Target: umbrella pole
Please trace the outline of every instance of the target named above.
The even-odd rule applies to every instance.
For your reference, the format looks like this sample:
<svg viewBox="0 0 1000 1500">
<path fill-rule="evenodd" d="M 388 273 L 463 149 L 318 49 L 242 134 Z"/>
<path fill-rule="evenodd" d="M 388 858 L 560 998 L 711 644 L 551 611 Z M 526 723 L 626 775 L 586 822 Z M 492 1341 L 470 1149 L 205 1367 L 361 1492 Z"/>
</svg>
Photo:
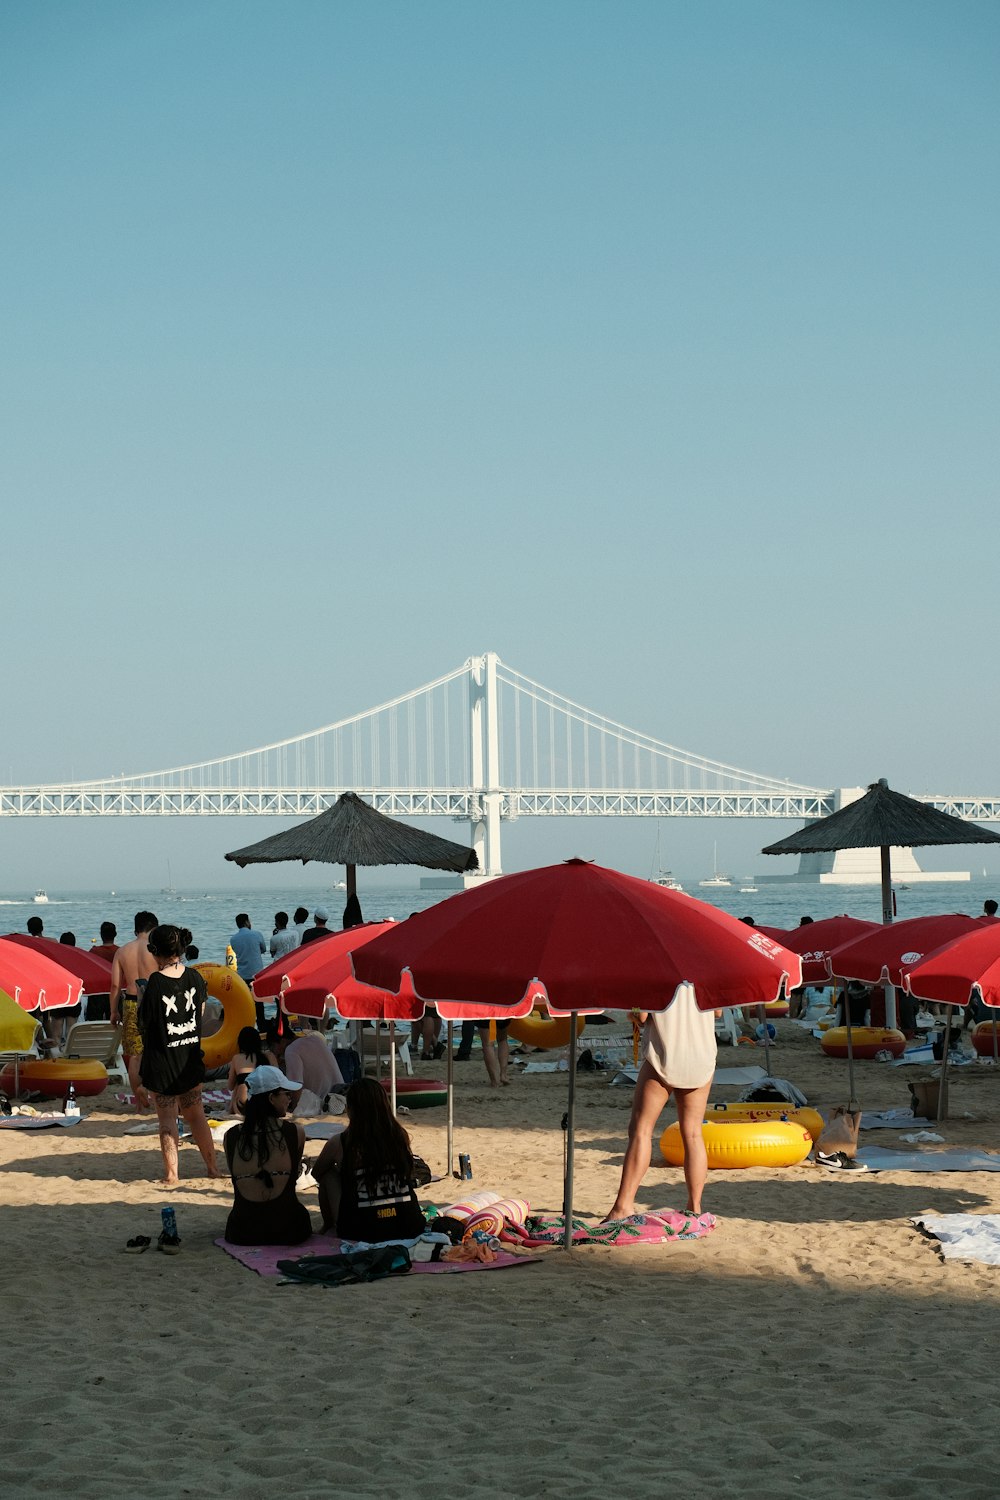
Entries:
<svg viewBox="0 0 1000 1500">
<path fill-rule="evenodd" d="M 854 1062 L 851 1020 L 848 996 L 845 989 L 844 998 L 844 1006 L 847 1041 L 849 1081 L 849 1111 L 853 1113 L 860 1105 L 855 1096 Z"/>
<path fill-rule="evenodd" d="M 882 900 L 882 921 L 884 925 L 891 925 L 893 920 L 890 853 L 889 846 L 880 846 Z M 895 990 L 893 986 L 887 981 L 884 988 L 886 1024 L 887 1029 L 895 1029 L 897 1024 Z"/>
<path fill-rule="evenodd" d="M 353 864 L 348 864 L 345 868 L 347 892 L 348 899 L 353 896 L 356 896 L 356 866 Z"/>
<path fill-rule="evenodd" d="M 375 1032 L 375 1075 L 377 1080 L 381 1080 L 382 1073 L 381 1042 L 382 1021 L 376 1019 L 374 1028 Z"/>
<path fill-rule="evenodd" d="M 571 1250 L 573 1240 L 572 1216 L 573 1208 L 574 1175 L 576 1063 L 577 1012 L 573 1011 L 570 1016 L 570 1038 L 568 1051 L 569 1077 L 566 1143 L 566 1161 L 564 1185 L 564 1250 Z"/>
<path fill-rule="evenodd" d="M 389 1040 L 390 1070 L 390 1102 L 392 1114 L 395 1118 L 397 1105 L 396 1074 L 396 1052 L 394 1023 L 390 1021 Z"/>
<path fill-rule="evenodd" d="M 995 1015 L 992 1019 L 993 1050 L 994 1060 L 995 1064 L 1000 1062 L 1000 1053 L 998 1053 L 998 1027 Z"/>
<path fill-rule="evenodd" d="M 939 1082 L 938 1105 L 936 1118 L 939 1123 L 947 1118 L 947 1076 L 951 1031 L 951 1006 L 947 1006 L 946 1021 L 942 1051 L 942 1062 Z"/>
<path fill-rule="evenodd" d="M 765 1006 L 762 1004 L 757 1007 L 757 1015 L 762 1028 L 765 1053 L 765 1062 L 766 1072 L 768 1077 L 772 1076 L 770 1049 L 770 1035 L 768 1030 L 768 1026 Z"/>
<path fill-rule="evenodd" d="M 450 1019 L 447 1024 L 447 1177 L 451 1178 L 453 1171 L 453 1133 L 453 1023 Z"/>
</svg>

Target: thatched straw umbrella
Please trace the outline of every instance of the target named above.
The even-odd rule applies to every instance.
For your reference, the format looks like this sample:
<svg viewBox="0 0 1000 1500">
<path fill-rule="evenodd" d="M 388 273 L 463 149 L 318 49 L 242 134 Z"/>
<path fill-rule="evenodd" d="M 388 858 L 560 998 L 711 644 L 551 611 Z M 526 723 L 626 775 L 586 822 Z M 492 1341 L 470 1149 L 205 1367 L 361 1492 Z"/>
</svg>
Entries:
<svg viewBox="0 0 1000 1500">
<path fill-rule="evenodd" d="M 479 868 L 475 850 L 407 825 L 381 813 L 353 792 L 341 793 L 335 804 L 310 820 L 241 849 L 225 854 L 225 858 L 243 867 L 249 864 L 300 861 L 304 864 L 313 861 L 345 865 L 348 899 L 356 895 L 356 867 L 404 864 L 455 872 L 471 871 Z"/>
<path fill-rule="evenodd" d="M 927 804 L 890 789 L 885 778 L 871 784 L 863 796 L 825 818 L 812 823 L 762 850 L 764 854 L 796 854 L 878 846 L 881 856 L 882 914 L 883 923 L 893 922 L 890 848 L 1000 842 L 1000 835 L 936 809 Z M 890 984 L 886 988 L 886 1019 L 889 1026 L 895 1023 L 895 994 Z M 848 1054 L 851 1067 L 851 1091 L 853 1097 L 853 1060 L 850 1035 L 849 1009 L 844 1005 L 848 1029 Z M 945 1056 L 950 1038 L 950 1011 L 946 1027 Z"/>
</svg>

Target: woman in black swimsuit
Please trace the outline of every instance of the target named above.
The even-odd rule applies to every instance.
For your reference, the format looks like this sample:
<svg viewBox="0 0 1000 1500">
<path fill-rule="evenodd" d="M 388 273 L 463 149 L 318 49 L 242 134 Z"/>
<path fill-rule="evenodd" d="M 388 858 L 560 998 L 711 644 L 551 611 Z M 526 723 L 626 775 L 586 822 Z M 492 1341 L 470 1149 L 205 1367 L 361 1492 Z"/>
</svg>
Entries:
<svg viewBox="0 0 1000 1500">
<path fill-rule="evenodd" d="M 425 1219 L 414 1191 L 415 1168 L 408 1134 L 393 1116 L 385 1089 L 374 1079 L 362 1078 L 351 1084 L 346 1093 L 347 1129 L 327 1142 L 312 1169 L 318 1184 L 324 1227 L 342 1238 L 374 1243 L 419 1237 L 425 1227 Z"/>
<path fill-rule="evenodd" d="M 225 1135 L 225 1152 L 234 1188 L 234 1203 L 227 1222 L 225 1238 L 235 1245 L 301 1244 L 313 1233 L 308 1211 L 295 1194 L 304 1148 L 304 1126 L 284 1119 L 294 1094 L 303 1086 L 288 1079 L 277 1067 L 265 1066 L 253 1070 L 246 1079 L 247 1096 L 242 1123 L 233 1126 Z"/>
</svg>

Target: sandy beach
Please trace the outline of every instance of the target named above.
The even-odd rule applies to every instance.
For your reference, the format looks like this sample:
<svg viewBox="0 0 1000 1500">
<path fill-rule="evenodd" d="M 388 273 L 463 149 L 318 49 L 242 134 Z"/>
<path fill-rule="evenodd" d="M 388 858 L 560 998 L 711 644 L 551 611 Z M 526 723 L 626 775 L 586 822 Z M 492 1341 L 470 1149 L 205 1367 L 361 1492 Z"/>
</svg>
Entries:
<svg viewBox="0 0 1000 1500">
<path fill-rule="evenodd" d="M 124 1254 L 128 1237 L 159 1232 L 157 1137 L 123 1134 L 135 1117 L 105 1094 L 73 1130 L 0 1132 L 8 1386 L 3 1494 L 13 1500 L 60 1492 L 78 1497 L 287 1496 L 573 1495 L 802 1497 L 808 1495 L 994 1497 L 1000 1488 L 989 1410 L 1000 1297 L 995 1269 L 942 1262 L 933 1245 L 906 1222 L 919 1210 L 1000 1212 L 1000 1177 L 990 1174 L 831 1174 L 813 1166 L 711 1173 L 704 1203 L 720 1220 L 709 1239 L 647 1247 L 549 1252 L 540 1264 L 479 1275 L 412 1276 L 366 1287 L 328 1290 L 280 1285 L 247 1271 L 211 1243 L 223 1231 L 231 1190 L 202 1180 L 194 1147 L 181 1150 L 182 1187 L 171 1195 L 184 1247 L 178 1256 Z M 529 1198 L 533 1210 L 560 1211 L 566 1075 L 520 1076 L 509 1090 L 489 1091 L 479 1057 L 456 1067 L 456 1148 L 472 1156 L 474 1184 Z M 613 1200 L 631 1095 L 600 1074 L 579 1075 L 576 1209 L 599 1216 Z M 947 1144 L 1000 1149 L 997 1073 L 974 1066 L 953 1074 Z M 816 1040 L 781 1022 L 774 1071 L 795 1081 L 821 1110 L 846 1101 L 846 1065 L 825 1059 Z M 907 1080 L 924 1071 L 858 1063 L 861 1098 L 867 1109 L 907 1106 Z M 445 1165 L 444 1109 L 407 1117 L 415 1147 L 439 1173 Z M 684 1206 L 681 1172 L 654 1164 L 639 1196 L 644 1207 Z M 720 1049 L 720 1067 L 748 1061 L 749 1048 Z M 451 1195 L 442 1182 L 422 1194 L 438 1204 Z M 417 1073 L 441 1077 L 441 1064 L 417 1064 Z"/>
</svg>

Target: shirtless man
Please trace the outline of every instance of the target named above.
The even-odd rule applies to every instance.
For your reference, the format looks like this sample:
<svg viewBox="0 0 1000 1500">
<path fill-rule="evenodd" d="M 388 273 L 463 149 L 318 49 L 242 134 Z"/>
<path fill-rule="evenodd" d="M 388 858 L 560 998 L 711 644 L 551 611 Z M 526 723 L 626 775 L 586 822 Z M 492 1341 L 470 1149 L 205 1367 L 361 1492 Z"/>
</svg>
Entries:
<svg viewBox="0 0 1000 1500">
<path fill-rule="evenodd" d="M 137 1108 L 148 1109 L 151 1098 L 141 1084 L 138 1071 L 142 1045 L 138 1030 L 137 1013 L 140 989 L 158 966 L 148 949 L 148 935 L 158 924 L 156 916 L 149 911 L 139 911 L 134 918 L 135 938 L 118 948 L 113 958 L 110 995 L 110 1018 L 112 1024 L 123 1026 L 122 1047 Z"/>
</svg>

